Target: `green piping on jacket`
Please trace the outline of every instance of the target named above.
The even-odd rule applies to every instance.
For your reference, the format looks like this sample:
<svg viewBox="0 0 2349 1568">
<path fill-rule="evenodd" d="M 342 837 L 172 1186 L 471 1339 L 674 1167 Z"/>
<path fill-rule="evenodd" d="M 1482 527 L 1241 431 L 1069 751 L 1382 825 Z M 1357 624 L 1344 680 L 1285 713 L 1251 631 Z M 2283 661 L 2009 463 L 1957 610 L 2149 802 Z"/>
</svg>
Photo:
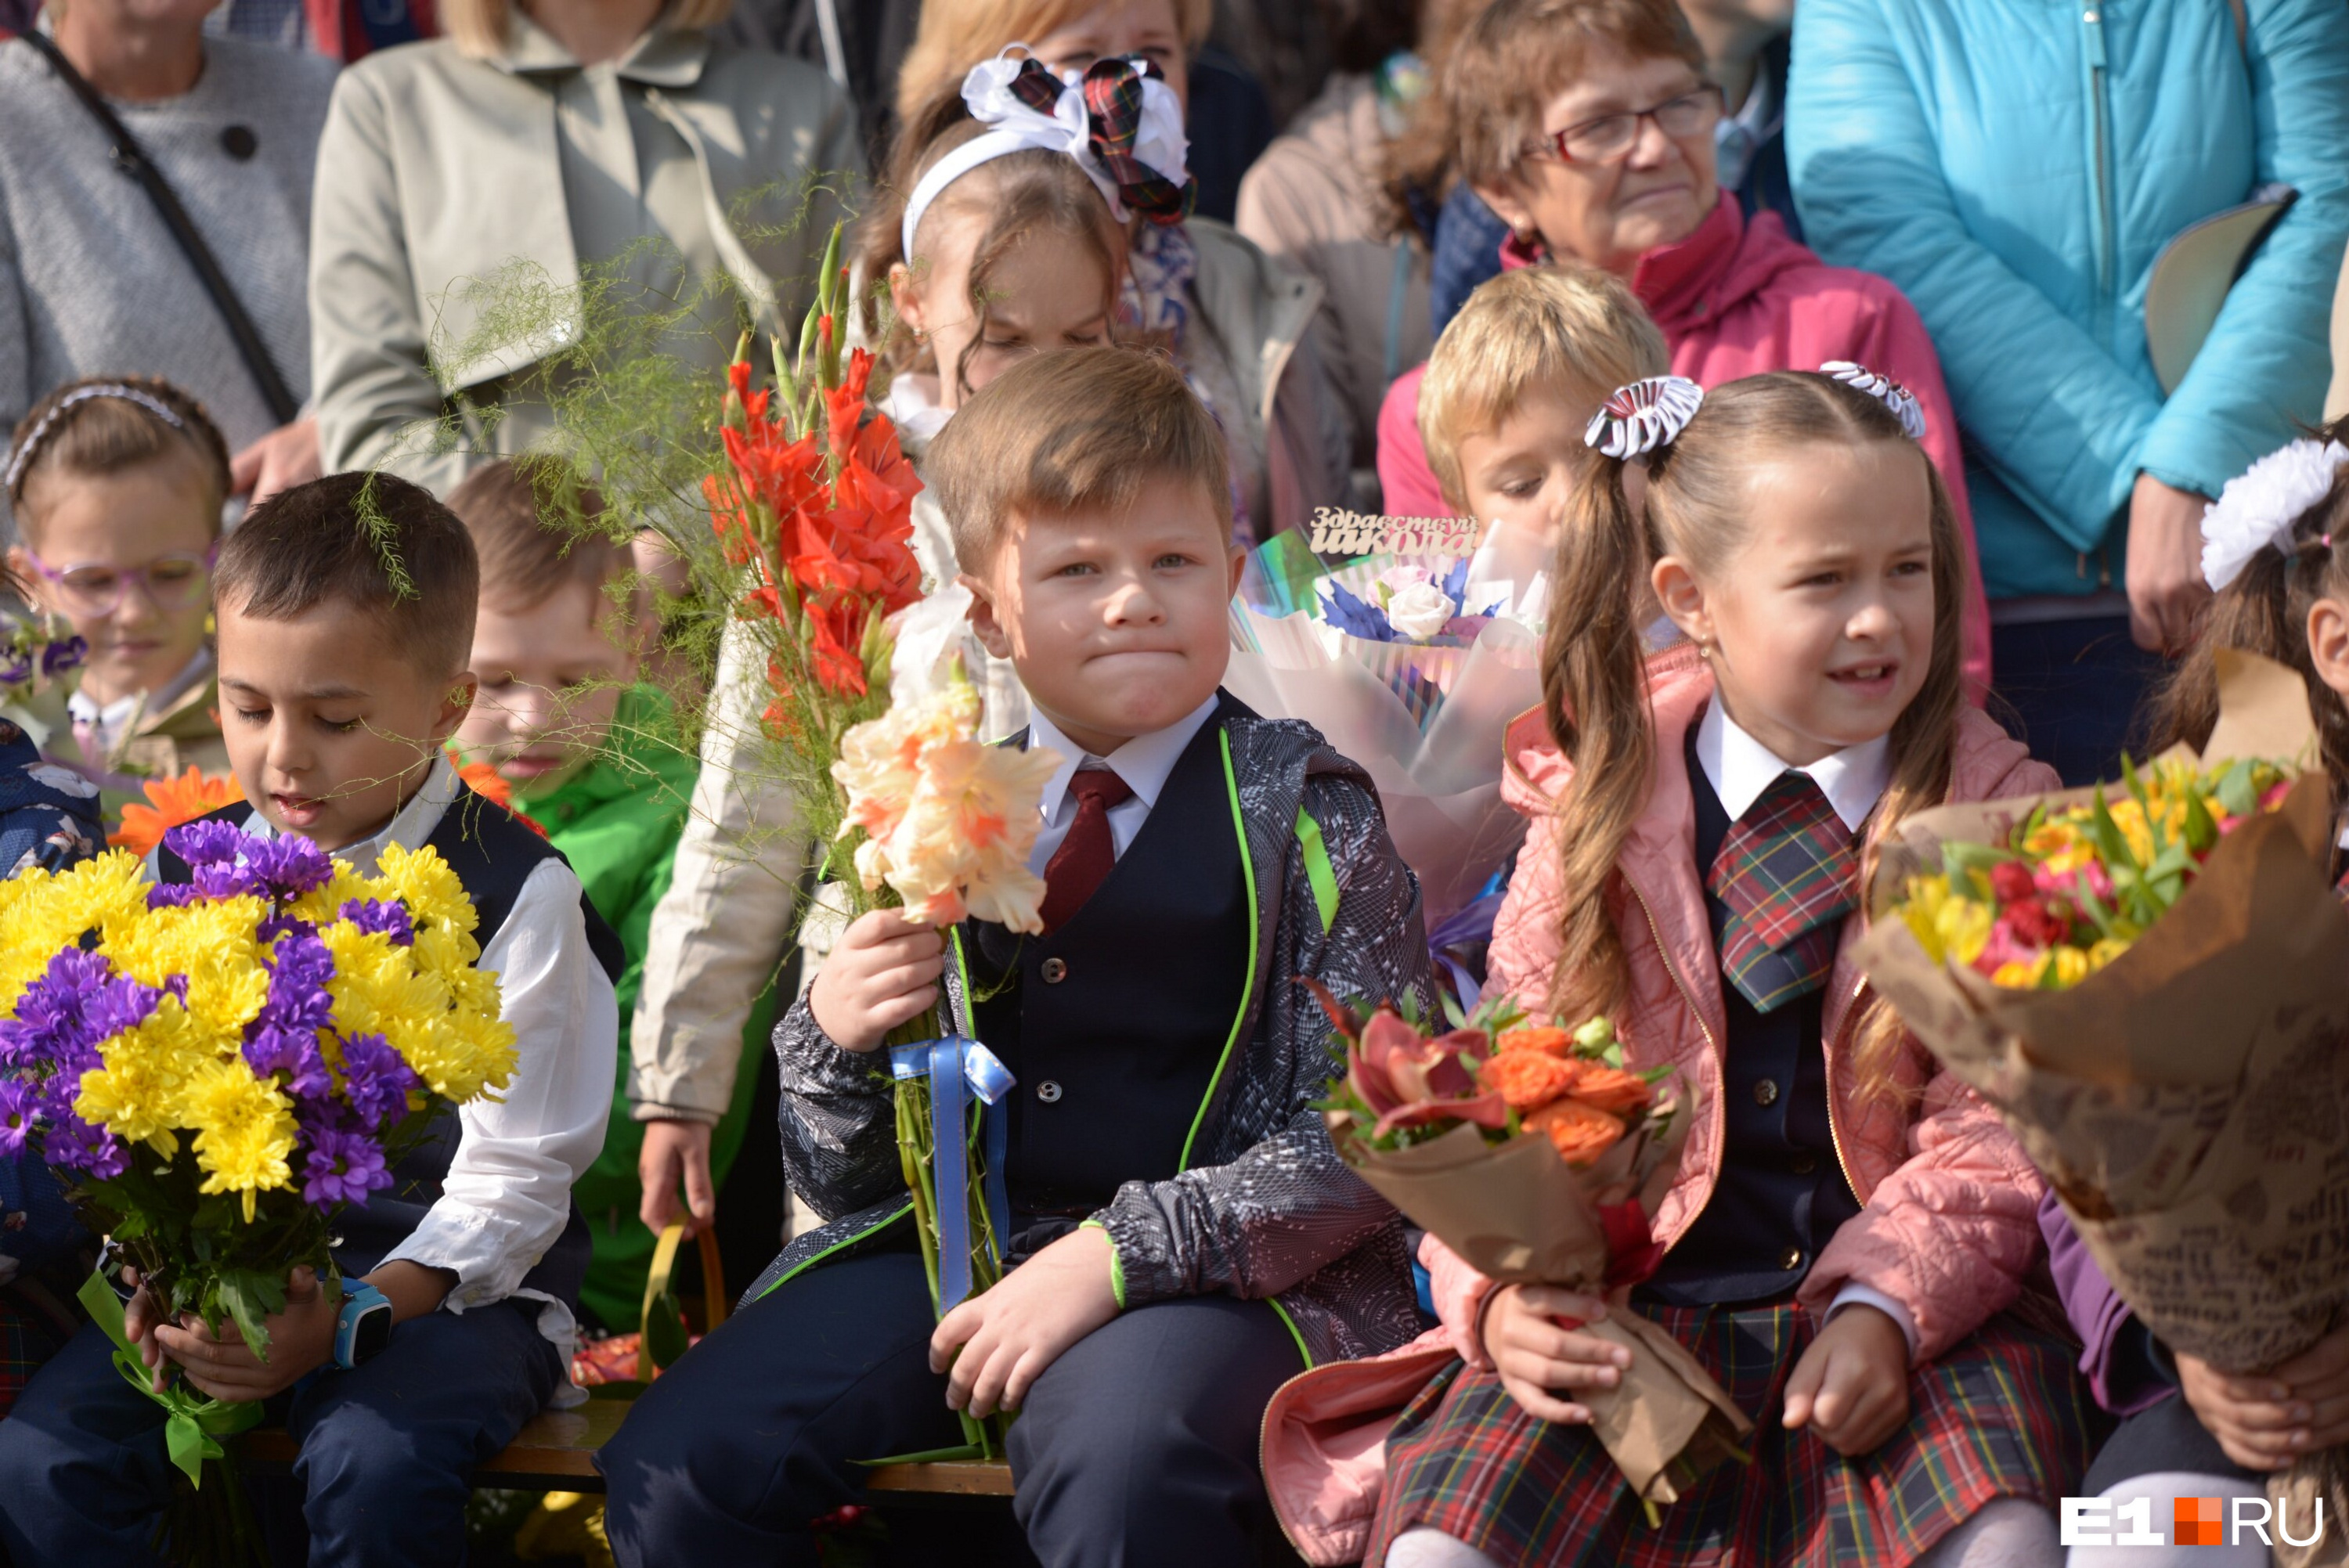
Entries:
<svg viewBox="0 0 2349 1568">
<path fill-rule="evenodd" d="M 1260 919 L 1257 884 L 1247 841 L 1227 728 L 1218 730 L 1218 740 L 1233 823 L 1238 841 L 1245 881 L 1248 918 L 1248 954 L 1242 996 L 1226 1042 L 1186 1137 L 1178 1162 L 1178 1171 L 1190 1169 L 1195 1143 L 1250 1012 L 1260 953 Z"/>
</svg>

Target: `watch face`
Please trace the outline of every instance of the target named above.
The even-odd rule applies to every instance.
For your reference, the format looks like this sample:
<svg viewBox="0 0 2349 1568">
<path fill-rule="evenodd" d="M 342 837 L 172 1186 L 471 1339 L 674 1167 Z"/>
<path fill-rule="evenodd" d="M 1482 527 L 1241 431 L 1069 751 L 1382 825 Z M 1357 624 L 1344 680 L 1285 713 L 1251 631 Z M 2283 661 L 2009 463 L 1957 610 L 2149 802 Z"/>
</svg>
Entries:
<svg viewBox="0 0 2349 1568">
<path fill-rule="evenodd" d="M 389 1304 L 386 1302 L 370 1307 L 360 1315 L 354 1331 L 352 1357 L 354 1365 L 363 1365 L 381 1351 L 388 1343 L 392 1326 L 393 1313 Z"/>
</svg>

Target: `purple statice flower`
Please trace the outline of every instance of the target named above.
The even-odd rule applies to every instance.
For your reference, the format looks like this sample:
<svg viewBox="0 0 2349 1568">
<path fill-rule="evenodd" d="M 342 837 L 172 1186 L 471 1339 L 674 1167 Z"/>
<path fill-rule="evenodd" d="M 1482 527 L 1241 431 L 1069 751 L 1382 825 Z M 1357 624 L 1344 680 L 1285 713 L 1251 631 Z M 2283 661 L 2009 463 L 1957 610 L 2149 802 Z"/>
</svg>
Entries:
<svg viewBox="0 0 2349 1568">
<path fill-rule="evenodd" d="M 420 1080 L 397 1050 L 379 1034 L 365 1034 L 345 1037 L 342 1049 L 345 1084 L 344 1098 L 365 1125 L 382 1130 L 397 1123 L 408 1112 L 408 1096 L 420 1086 Z"/>
<path fill-rule="evenodd" d="M 291 915 L 271 915 L 260 922 L 255 928 L 255 942 L 266 947 L 285 934 L 315 934 L 316 928 L 312 923 Z"/>
<path fill-rule="evenodd" d="M 289 932 L 273 947 L 268 996 L 254 1020 L 247 1026 L 243 1055 L 257 1076 L 285 1073 L 286 1088 L 298 1099 L 323 1099 L 332 1093 L 332 1081 L 318 1047 L 319 1031 L 333 1026 L 333 1003 L 326 985 L 335 974 L 331 953 L 314 931 Z"/>
<path fill-rule="evenodd" d="M 72 947 L 53 956 L 42 975 L 22 990 L 13 1017 L 0 1022 L 0 1067 L 47 1065 L 77 1074 L 97 1064 L 97 1046 L 106 1037 L 88 1014 L 93 997 L 110 981 L 111 963 L 100 955 Z"/>
<path fill-rule="evenodd" d="M 171 908 L 185 907 L 204 896 L 202 891 L 191 883 L 166 883 L 151 885 L 147 892 L 147 906 L 151 911 Z"/>
<path fill-rule="evenodd" d="M 339 914 L 362 931 L 388 934 L 394 945 L 405 947 L 413 945 L 415 935 L 411 918 L 404 905 L 395 901 L 362 900 L 347 900 L 340 907 Z"/>
<path fill-rule="evenodd" d="M 77 668 L 84 663 L 88 653 L 88 643 L 80 635 L 76 635 L 46 645 L 41 654 L 41 667 L 44 677 L 52 677 Z"/>
<path fill-rule="evenodd" d="M 192 882 L 205 897 L 222 898 L 252 894 L 288 899 L 323 884 L 333 874 L 328 858 L 308 841 L 294 836 L 265 838 L 222 820 L 202 820 L 180 825 L 164 833 L 164 845 L 190 865 Z"/>
<path fill-rule="evenodd" d="M 363 1132 L 329 1127 L 308 1129 L 312 1146 L 305 1155 L 305 1201 L 322 1211 L 341 1203 L 367 1204 L 372 1191 L 394 1184 L 380 1145 Z"/>
<path fill-rule="evenodd" d="M 61 1114 L 51 1110 L 47 1116 L 52 1127 L 44 1142 L 44 1156 L 48 1163 L 61 1169 L 80 1171 L 94 1180 L 111 1180 L 129 1171 L 129 1147 L 101 1128 L 87 1122 L 67 1109 Z"/>
<path fill-rule="evenodd" d="M 20 1078 L 0 1078 L 0 1160 L 14 1159 L 24 1151 L 36 1119 L 39 1097 L 36 1085 Z"/>
<path fill-rule="evenodd" d="M 282 899 L 289 899 L 325 884 L 333 875 L 330 858 L 307 840 L 294 835 L 255 841 L 246 851 L 246 859 L 268 890 Z"/>
</svg>

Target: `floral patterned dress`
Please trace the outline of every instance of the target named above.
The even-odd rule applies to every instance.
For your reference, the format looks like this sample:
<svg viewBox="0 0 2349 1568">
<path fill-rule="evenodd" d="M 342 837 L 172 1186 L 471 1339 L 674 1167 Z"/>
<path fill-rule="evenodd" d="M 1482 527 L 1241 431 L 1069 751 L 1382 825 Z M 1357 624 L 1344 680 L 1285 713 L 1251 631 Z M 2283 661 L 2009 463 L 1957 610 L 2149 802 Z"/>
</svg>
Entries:
<svg viewBox="0 0 2349 1568">
<path fill-rule="evenodd" d="M 55 1177 L 26 1144 L 21 1109 L 0 1100 L 0 1418 L 34 1371 L 78 1326 L 67 1305 L 78 1275 L 87 1273 L 89 1239 L 74 1218 Z M 35 869 L 59 870 L 96 854 L 105 842 L 96 786 L 69 769 L 42 761 L 30 738 L 14 722 L 0 718 L 0 879 Z"/>
</svg>

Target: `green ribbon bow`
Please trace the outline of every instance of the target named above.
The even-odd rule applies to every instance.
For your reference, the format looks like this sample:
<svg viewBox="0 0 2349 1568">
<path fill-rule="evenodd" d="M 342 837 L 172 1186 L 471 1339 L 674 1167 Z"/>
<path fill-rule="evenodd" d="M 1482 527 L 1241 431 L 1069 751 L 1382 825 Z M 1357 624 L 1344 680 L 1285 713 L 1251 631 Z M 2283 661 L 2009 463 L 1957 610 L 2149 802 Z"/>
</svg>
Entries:
<svg viewBox="0 0 2349 1568">
<path fill-rule="evenodd" d="M 260 1425 L 264 1412 L 260 1402 L 227 1402 L 202 1396 L 177 1379 L 159 1394 L 151 1387 L 150 1372 L 127 1335 L 123 1305 L 102 1274 L 94 1272 L 78 1291 L 78 1298 L 117 1347 L 111 1360 L 126 1380 L 169 1412 L 164 1432 L 170 1460 L 199 1488 L 203 1461 L 225 1457 L 220 1440 Z"/>
</svg>

